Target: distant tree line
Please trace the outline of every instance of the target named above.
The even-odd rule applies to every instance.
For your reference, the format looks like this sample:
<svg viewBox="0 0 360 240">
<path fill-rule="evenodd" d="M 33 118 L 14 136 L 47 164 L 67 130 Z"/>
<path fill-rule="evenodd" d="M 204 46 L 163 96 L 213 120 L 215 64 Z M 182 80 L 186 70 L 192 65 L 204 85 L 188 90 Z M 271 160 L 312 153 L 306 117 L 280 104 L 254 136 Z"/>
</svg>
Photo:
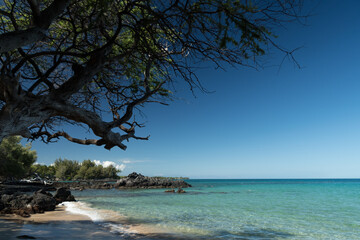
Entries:
<svg viewBox="0 0 360 240">
<path fill-rule="evenodd" d="M 0 145 L 0 177 L 3 179 L 18 179 L 34 175 L 35 173 L 41 177 L 52 179 L 57 178 L 62 180 L 95 179 L 102 179 L 109 178 L 116 179 L 120 177 L 117 174 L 121 171 L 118 170 L 112 165 L 105 167 L 96 164 L 90 160 L 86 160 L 81 163 L 75 160 L 61 159 L 62 158 L 55 160 L 54 164 L 49 166 L 39 164 L 35 164 L 37 158 L 36 151 L 31 149 L 31 143 L 24 146 L 21 143 L 21 137 L 14 136 L 16 137 L 10 137 L 3 140 Z"/>
<path fill-rule="evenodd" d="M 85 160 L 81 163 L 75 160 L 62 159 L 60 158 L 55 160 L 54 164 L 50 166 L 45 165 L 35 164 L 31 166 L 31 172 L 36 173 L 43 178 L 49 178 L 51 179 L 56 178 L 62 180 L 78 180 L 82 179 L 86 180 L 93 179 L 105 179 L 107 178 L 116 179 L 120 177 L 117 174 L 121 171 L 118 170 L 112 165 L 105 167 L 101 165 L 96 165 L 93 161 L 89 160 Z"/>
<path fill-rule="evenodd" d="M 120 177 L 117 174 L 121 171 L 118 170 L 112 165 L 105 167 L 101 165 L 97 165 L 90 160 L 84 160 L 81 164 L 77 161 L 73 160 L 61 159 L 57 159 L 54 164 L 56 178 L 64 180 L 92 179 L 101 179 L 110 178 L 115 179 Z"/>
</svg>

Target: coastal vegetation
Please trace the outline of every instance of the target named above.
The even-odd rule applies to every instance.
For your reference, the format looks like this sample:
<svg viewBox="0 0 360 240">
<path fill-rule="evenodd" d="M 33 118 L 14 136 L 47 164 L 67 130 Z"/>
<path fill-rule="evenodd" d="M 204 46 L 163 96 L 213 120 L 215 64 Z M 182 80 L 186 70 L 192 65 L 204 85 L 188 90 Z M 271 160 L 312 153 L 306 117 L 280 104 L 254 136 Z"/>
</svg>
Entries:
<svg viewBox="0 0 360 240">
<path fill-rule="evenodd" d="M 63 180 L 75 180 L 82 179 L 86 180 L 93 179 L 103 179 L 107 178 L 114 179 L 120 178 L 117 174 L 121 172 L 115 166 L 111 165 L 104 167 L 101 165 L 96 165 L 92 160 L 85 160 L 81 163 L 75 160 L 62 159 L 60 158 L 55 160 L 54 164 L 50 165 L 38 164 L 36 162 L 37 156 L 36 151 L 31 149 L 31 144 L 27 144 L 24 147 L 21 143 L 21 137 L 17 136 L 13 136 L 3 140 L 0 145 L 0 177 L 4 179 L 19 179 L 36 174 L 38 176 L 42 178 L 53 179 L 57 178 Z"/>
<path fill-rule="evenodd" d="M 55 174 L 55 167 L 53 165 L 47 166 L 49 165 L 36 164 L 34 164 L 31 166 L 30 173 L 35 173 L 42 178 L 46 178 L 50 179 L 54 178 Z"/>
<path fill-rule="evenodd" d="M 117 174 L 121 171 L 118 170 L 112 165 L 105 167 L 101 165 L 96 165 L 93 161 L 89 160 L 84 160 L 81 164 L 77 161 L 73 160 L 61 159 L 57 159 L 54 164 L 55 170 L 55 175 L 58 179 L 67 180 L 76 180 L 81 179 L 85 180 L 94 179 L 106 179 L 104 178 L 116 179 L 120 177 Z"/>
<path fill-rule="evenodd" d="M 38 165 L 33 165 L 31 169 L 33 173 L 37 173 L 41 177 L 53 179 L 66 180 L 91 180 L 98 179 L 96 180 L 105 179 L 119 179 L 118 173 L 121 171 L 117 169 L 112 165 L 105 167 L 101 165 L 96 165 L 94 161 L 88 160 L 84 160 L 82 163 L 75 160 L 62 159 L 60 158 L 55 160 L 54 164 L 50 166 L 37 164 Z"/>
<path fill-rule="evenodd" d="M 13 136 L 5 139 L 0 143 L 0 177 L 5 178 L 19 178 L 27 175 L 35 162 L 37 158 L 36 151 L 31 150 L 31 143 L 24 146 L 20 143 L 21 137 L 17 136 Z"/>
</svg>

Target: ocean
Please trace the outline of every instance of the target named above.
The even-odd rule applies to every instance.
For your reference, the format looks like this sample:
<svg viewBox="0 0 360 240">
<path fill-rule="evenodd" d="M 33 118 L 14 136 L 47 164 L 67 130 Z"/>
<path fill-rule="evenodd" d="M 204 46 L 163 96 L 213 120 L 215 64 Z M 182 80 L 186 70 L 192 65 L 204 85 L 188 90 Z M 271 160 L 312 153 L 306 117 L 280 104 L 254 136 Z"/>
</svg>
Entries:
<svg viewBox="0 0 360 240">
<path fill-rule="evenodd" d="M 200 180 L 186 180 L 194 187 L 185 189 L 187 193 L 182 194 L 172 193 L 165 193 L 163 189 L 117 190 L 94 190 L 72 191 L 79 202 L 68 205 L 68 210 L 90 216 L 93 221 L 123 238 L 131 238 L 131 232 L 127 231 L 126 224 L 141 226 L 148 229 L 155 229 L 161 233 L 167 233 L 166 239 L 250 239 L 254 240 L 271 239 L 360 239 L 360 179 L 336 179 L 252 180 L 221 180 L 204 179 Z M 127 220 L 122 223 L 106 222 L 107 217 L 102 215 L 111 213 L 118 214 Z"/>
</svg>

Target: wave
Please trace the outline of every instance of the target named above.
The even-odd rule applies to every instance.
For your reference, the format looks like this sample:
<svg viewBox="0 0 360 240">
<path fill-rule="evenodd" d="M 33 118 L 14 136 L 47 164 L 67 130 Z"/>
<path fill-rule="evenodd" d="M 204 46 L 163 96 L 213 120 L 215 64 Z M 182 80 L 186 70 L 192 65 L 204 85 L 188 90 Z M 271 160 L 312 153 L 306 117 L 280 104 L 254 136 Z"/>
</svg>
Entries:
<svg viewBox="0 0 360 240">
<path fill-rule="evenodd" d="M 87 203 L 79 201 L 75 202 L 62 202 L 68 212 L 75 214 L 79 214 L 87 216 L 95 223 L 101 225 L 109 231 L 113 233 L 128 237 L 137 234 L 137 231 L 131 230 L 129 226 L 124 225 L 119 222 L 118 223 L 119 219 L 124 219 L 124 217 L 116 212 L 110 210 L 106 210 L 98 209 L 92 207 Z"/>
<path fill-rule="evenodd" d="M 63 204 L 66 208 L 66 212 L 67 211 L 74 214 L 79 214 L 87 216 L 94 222 L 101 222 L 105 221 L 105 216 L 102 216 L 100 212 L 95 209 L 90 207 L 89 205 L 83 202 L 78 202 L 63 202 Z"/>
</svg>

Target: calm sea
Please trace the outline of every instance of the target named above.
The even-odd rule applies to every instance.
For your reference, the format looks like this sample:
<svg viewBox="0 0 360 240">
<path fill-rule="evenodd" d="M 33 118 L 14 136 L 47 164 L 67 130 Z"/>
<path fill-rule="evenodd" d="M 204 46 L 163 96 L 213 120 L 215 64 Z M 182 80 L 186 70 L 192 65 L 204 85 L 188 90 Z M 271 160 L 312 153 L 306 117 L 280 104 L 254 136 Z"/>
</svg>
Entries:
<svg viewBox="0 0 360 240">
<path fill-rule="evenodd" d="M 103 209 L 115 211 L 126 217 L 127 221 L 132 224 L 139 224 L 149 227 L 153 227 L 172 234 L 173 238 L 180 237 L 188 239 L 360 239 L 360 179 L 280 180 L 210 180 L 187 180 L 194 187 L 186 189 L 187 193 L 181 194 L 165 193 L 163 189 L 133 190 L 87 190 L 80 192 L 74 192 L 77 199 L 94 209 Z"/>
</svg>

